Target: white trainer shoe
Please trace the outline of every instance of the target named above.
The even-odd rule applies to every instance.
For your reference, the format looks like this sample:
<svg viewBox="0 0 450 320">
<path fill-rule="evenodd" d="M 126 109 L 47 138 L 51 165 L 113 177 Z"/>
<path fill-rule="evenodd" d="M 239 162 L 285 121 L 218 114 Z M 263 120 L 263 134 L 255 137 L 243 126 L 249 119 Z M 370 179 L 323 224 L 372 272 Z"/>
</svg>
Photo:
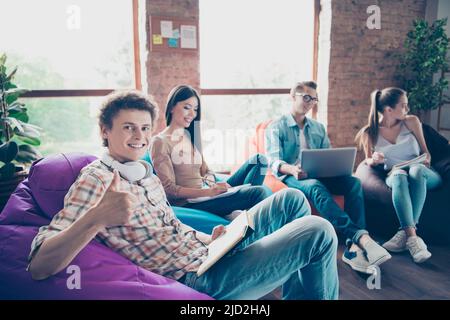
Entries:
<svg viewBox="0 0 450 320">
<path fill-rule="evenodd" d="M 369 262 L 364 252 L 361 248 L 357 247 L 355 251 L 350 251 L 352 244 L 351 240 L 346 240 L 346 248 L 342 256 L 342 261 L 350 266 L 353 270 L 367 274 L 372 274 L 377 271 L 373 267 Z"/>
<path fill-rule="evenodd" d="M 403 230 L 399 230 L 389 241 L 385 242 L 382 246 L 389 251 L 394 252 L 402 252 L 408 250 L 406 246 L 407 238 L 406 232 Z"/>
<path fill-rule="evenodd" d="M 417 236 L 412 236 L 407 239 L 406 246 L 410 253 L 415 263 L 421 263 L 427 260 L 431 257 L 432 254 L 427 250 L 427 246 L 421 238 Z"/>
<path fill-rule="evenodd" d="M 391 258 L 391 256 L 387 250 L 372 239 L 370 239 L 364 244 L 363 249 L 365 252 L 368 261 L 371 265 L 375 265 L 379 266 L 380 265 Z"/>
</svg>

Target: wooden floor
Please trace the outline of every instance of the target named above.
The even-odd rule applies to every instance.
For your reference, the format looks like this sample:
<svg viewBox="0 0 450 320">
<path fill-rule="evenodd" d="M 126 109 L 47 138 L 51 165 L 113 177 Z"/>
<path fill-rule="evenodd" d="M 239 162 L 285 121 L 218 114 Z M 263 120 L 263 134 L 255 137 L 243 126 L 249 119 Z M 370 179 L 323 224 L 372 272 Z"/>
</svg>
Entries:
<svg viewBox="0 0 450 320">
<path fill-rule="evenodd" d="M 450 247 L 444 247 L 428 246 L 432 256 L 427 262 L 421 264 L 417 264 L 413 262 L 411 257 L 408 252 L 397 254 L 393 254 L 391 259 L 381 265 L 380 289 L 368 289 L 367 282 L 368 275 L 359 273 L 353 270 L 341 260 L 344 246 L 340 245 L 338 251 L 338 269 L 340 285 L 340 294 L 339 299 L 344 300 L 399 300 L 410 299 L 414 300 L 423 299 L 450 299 Z M 280 299 L 282 290 L 278 289 L 262 299 Z"/>
</svg>

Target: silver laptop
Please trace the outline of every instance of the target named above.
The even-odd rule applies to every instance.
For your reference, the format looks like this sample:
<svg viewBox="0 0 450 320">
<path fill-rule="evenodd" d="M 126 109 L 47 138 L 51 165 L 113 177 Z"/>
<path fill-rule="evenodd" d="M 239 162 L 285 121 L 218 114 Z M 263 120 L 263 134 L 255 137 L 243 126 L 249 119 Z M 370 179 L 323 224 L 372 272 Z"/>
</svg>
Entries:
<svg viewBox="0 0 450 320">
<path fill-rule="evenodd" d="M 308 174 L 308 178 L 323 178 L 343 176 L 348 175 L 352 175 L 356 154 L 356 147 L 348 147 L 346 148 L 313 149 L 306 149 L 301 151 L 301 168 Z"/>
</svg>

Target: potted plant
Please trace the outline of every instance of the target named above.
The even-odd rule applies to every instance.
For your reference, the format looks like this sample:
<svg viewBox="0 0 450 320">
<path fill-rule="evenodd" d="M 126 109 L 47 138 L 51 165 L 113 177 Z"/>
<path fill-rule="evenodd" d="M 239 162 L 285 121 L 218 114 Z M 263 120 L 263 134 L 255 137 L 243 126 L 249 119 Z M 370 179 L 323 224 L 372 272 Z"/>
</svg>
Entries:
<svg viewBox="0 0 450 320">
<path fill-rule="evenodd" d="M 412 112 L 421 117 L 424 122 L 429 122 L 430 110 L 438 108 L 444 103 L 444 98 L 443 93 L 448 86 L 448 80 L 445 79 L 444 74 L 449 68 L 449 64 L 446 58 L 449 44 L 449 39 L 446 34 L 445 29 L 447 22 L 447 18 L 434 21 L 430 26 L 426 20 L 418 20 L 414 21 L 413 28 L 408 34 L 404 43 L 405 52 L 400 57 L 401 62 L 397 70 L 399 79 L 403 88 L 408 92 L 409 105 Z"/>
<path fill-rule="evenodd" d="M 2 208 L 11 194 L 19 183 L 26 177 L 28 166 L 34 161 L 42 157 L 40 153 L 35 147 L 40 145 L 40 128 L 28 123 L 29 119 L 25 105 L 17 99 L 28 90 L 18 88 L 12 81 L 14 76 L 17 71 L 17 67 L 8 73 L 6 66 L 6 62 L 7 56 L 4 54 L 0 56 L 0 208 Z"/>
</svg>

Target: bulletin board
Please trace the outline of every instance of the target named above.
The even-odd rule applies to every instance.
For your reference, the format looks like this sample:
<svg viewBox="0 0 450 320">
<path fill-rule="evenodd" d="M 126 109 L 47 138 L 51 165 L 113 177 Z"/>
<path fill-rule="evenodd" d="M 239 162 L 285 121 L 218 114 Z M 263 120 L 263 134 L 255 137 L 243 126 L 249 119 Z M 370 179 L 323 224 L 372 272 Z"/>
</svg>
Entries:
<svg viewBox="0 0 450 320">
<path fill-rule="evenodd" d="M 199 35 L 198 20 L 177 18 L 164 16 L 156 16 L 150 15 L 149 23 L 150 25 L 150 51 L 154 52 L 193 53 L 198 53 L 199 47 Z"/>
</svg>

